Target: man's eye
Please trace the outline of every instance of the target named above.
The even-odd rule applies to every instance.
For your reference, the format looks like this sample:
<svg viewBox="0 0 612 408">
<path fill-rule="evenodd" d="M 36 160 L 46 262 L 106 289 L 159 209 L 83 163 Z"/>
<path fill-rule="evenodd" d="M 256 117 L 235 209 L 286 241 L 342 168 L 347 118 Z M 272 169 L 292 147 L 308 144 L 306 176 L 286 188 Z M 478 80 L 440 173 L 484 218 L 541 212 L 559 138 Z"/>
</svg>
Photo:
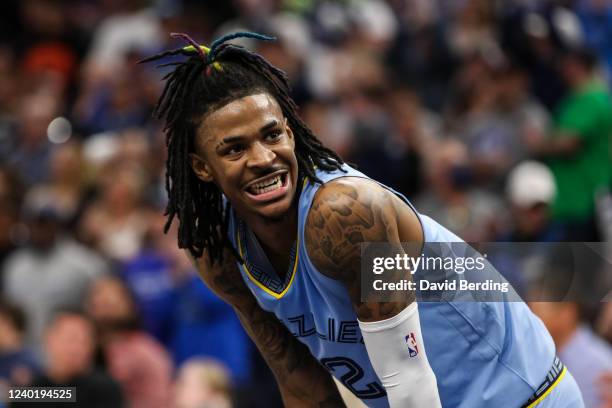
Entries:
<svg viewBox="0 0 612 408">
<path fill-rule="evenodd" d="M 226 155 L 234 155 L 238 154 L 243 151 L 243 146 L 239 145 L 234 145 L 225 150 L 224 153 Z"/>
<path fill-rule="evenodd" d="M 273 131 L 273 132 L 266 134 L 265 139 L 268 141 L 273 141 L 277 140 L 282 136 L 282 132 L 278 131 Z"/>
</svg>

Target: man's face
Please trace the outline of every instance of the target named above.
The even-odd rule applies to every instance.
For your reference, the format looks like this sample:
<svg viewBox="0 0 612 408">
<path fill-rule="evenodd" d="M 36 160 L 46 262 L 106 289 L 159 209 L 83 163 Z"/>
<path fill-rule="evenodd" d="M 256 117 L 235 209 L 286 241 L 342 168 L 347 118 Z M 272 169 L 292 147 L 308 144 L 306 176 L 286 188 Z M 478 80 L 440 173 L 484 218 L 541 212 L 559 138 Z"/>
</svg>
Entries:
<svg viewBox="0 0 612 408">
<path fill-rule="evenodd" d="M 214 182 L 223 192 L 239 215 L 246 219 L 255 216 L 271 221 L 282 219 L 288 212 L 295 197 L 298 173 L 297 159 L 294 151 L 295 145 L 293 133 L 287 124 L 280 107 L 273 97 L 265 93 L 261 93 L 237 99 L 205 116 L 197 131 L 195 153 L 192 157 L 192 167 L 197 176 L 205 182 Z"/>
<path fill-rule="evenodd" d="M 57 317 L 56 319 L 47 330 L 45 339 L 45 343 L 47 354 L 49 361 L 49 369 L 56 374 L 62 377 L 62 381 L 72 377 L 86 372 L 91 365 L 93 360 L 94 344 L 95 335 L 91 323 L 87 320 L 80 316 L 76 315 L 65 314 Z"/>
</svg>

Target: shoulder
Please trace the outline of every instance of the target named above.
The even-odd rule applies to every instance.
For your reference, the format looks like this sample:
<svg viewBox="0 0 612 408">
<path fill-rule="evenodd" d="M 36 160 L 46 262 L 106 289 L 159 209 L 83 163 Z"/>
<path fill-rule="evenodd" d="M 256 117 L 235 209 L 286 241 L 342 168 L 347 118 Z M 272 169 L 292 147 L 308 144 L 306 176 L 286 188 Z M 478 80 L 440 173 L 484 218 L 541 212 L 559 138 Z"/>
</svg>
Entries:
<svg viewBox="0 0 612 408">
<path fill-rule="evenodd" d="M 375 232 L 370 230 L 375 224 L 383 218 L 389 221 L 395 218 L 396 214 L 393 194 L 373 181 L 368 179 L 356 177 L 343 177 L 322 185 L 315 194 L 307 217 L 305 235 L 311 235 L 317 231 L 328 230 L 333 226 L 328 222 L 340 222 L 344 226 L 360 226 L 359 233 Z M 379 213 L 384 209 L 390 210 L 388 214 Z M 350 241 L 355 237 L 347 236 Z"/>
<path fill-rule="evenodd" d="M 304 232 L 306 248 L 313 263 L 321 273 L 337 279 L 343 279 L 342 274 L 351 274 L 358 266 L 362 242 L 383 242 L 398 243 L 404 240 L 410 240 L 411 227 L 404 228 L 405 221 L 415 220 L 416 216 L 410 208 L 393 193 L 372 180 L 355 177 L 344 177 L 322 185 L 315 195 L 307 218 Z"/>
<path fill-rule="evenodd" d="M 350 176 L 346 176 L 331 181 L 322 185 L 317 191 L 313 200 L 313 207 L 322 205 L 329 206 L 333 208 L 340 207 L 348 202 L 352 202 L 366 204 L 370 204 L 374 199 L 382 200 L 394 195 L 392 193 L 373 180 L 362 177 Z"/>
</svg>

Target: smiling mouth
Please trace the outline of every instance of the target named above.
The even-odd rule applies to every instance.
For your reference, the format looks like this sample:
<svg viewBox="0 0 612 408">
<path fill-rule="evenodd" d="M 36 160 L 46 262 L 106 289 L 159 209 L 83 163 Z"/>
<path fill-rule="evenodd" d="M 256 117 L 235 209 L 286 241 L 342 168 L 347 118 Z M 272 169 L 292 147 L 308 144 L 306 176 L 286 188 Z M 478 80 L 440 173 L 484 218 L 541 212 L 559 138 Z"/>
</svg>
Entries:
<svg viewBox="0 0 612 408">
<path fill-rule="evenodd" d="M 250 185 L 245 189 L 249 196 L 258 200 L 264 200 L 276 198 L 281 195 L 287 190 L 288 180 L 288 172 L 281 172 L 283 173 L 273 175 Z"/>
</svg>

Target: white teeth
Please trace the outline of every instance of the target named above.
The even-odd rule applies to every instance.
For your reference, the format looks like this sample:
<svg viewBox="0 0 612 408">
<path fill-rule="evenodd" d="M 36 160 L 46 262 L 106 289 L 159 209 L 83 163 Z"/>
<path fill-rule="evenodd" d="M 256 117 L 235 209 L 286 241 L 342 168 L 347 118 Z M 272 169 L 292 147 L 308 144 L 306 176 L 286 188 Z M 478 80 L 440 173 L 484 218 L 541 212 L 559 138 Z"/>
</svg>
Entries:
<svg viewBox="0 0 612 408">
<path fill-rule="evenodd" d="M 280 175 L 271 179 L 260 182 L 250 186 L 249 190 L 257 195 L 269 192 L 277 189 L 282 187 L 282 180 Z"/>
</svg>

